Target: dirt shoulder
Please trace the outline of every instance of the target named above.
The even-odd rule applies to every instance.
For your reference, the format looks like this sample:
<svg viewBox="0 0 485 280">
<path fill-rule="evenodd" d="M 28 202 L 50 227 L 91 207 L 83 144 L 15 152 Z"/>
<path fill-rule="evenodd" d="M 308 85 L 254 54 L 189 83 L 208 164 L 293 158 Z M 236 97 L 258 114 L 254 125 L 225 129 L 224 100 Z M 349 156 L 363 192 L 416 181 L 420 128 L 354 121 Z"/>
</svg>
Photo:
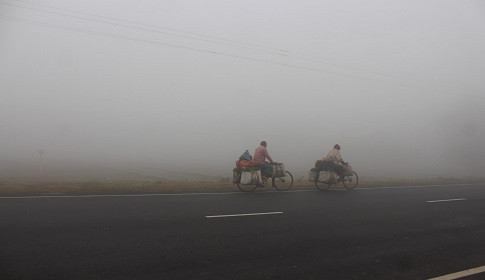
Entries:
<svg viewBox="0 0 485 280">
<path fill-rule="evenodd" d="M 129 194 L 168 193 L 201 192 L 223 192 L 238 191 L 237 186 L 230 182 L 195 182 L 189 181 L 167 182 L 133 181 L 82 181 L 84 182 L 64 181 L 49 182 L 43 181 L 0 181 L 0 196 L 19 196 L 38 195 L 61 194 L 77 194 L 81 195 L 94 194 Z M 485 183 L 485 178 L 445 178 L 423 179 L 361 179 L 357 188 L 402 186 L 419 185 L 472 184 L 480 184 Z M 305 189 L 315 189 L 314 183 L 306 181 L 295 181 L 292 190 Z M 344 188 L 340 184 L 332 188 Z"/>
</svg>

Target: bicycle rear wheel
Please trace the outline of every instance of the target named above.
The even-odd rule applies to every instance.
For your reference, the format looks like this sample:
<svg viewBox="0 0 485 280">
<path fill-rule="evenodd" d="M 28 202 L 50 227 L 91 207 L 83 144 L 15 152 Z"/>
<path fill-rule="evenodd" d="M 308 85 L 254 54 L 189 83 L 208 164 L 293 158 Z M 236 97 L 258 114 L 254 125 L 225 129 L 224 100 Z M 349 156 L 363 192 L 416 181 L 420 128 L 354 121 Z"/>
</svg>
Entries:
<svg viewBox="0 0 485 280">
<path fill-rule="evenodd" d="M 250 192 L 254 191 L 257 187 L 257 185 L 245 185 L 238 183 L 237 185 L 240 191 L 241 190 L 243 192 Z"/>
<path fill-rule="evenodd" d="M 291 188 L 293 184 L 293 177 L 291 173 L 287 171 L 285 171 L 286 175 L 285 177 L 277 177 L 272 179 L 273 183 L 273 185 L 277 190 L 281 191 L 285 191 Z"/>
<path fill-rule="evenodd" d="M 355 188 L 357 186 L 358 182 L 358 176 L 356 172 L 353 172 L 353 176 L 345 176 L 344 179 L 343 184 L 346 189 L 351 190 Z"/>
</svg>

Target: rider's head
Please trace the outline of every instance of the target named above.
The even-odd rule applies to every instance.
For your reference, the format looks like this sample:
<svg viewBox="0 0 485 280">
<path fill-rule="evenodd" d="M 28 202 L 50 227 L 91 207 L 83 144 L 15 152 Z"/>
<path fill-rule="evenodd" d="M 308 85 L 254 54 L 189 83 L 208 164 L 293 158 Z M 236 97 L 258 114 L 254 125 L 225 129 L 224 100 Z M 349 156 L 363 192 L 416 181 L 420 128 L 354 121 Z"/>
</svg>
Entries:
<svg viewBox="0 0 485 280">
<path fill-rule="evenodd" d="M 265 141 L 261 141 L 260 144 L 261 146 L 266 147 L 267 147 L 267 142 Z"/>
<path fill-rule="evenodd" d="M 340 150 L 342 148 L 337 144 L 335 144 L 334 147 L 334 149 Z"/>
</svg>

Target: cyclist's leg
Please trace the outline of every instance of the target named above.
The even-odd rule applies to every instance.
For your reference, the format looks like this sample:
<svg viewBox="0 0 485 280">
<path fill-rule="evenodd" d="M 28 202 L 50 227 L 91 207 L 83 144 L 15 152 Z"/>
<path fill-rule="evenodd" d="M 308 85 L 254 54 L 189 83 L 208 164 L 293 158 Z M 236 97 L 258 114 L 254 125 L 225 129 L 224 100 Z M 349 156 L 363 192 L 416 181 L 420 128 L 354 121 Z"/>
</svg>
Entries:
<svg viewBox="0 0 485 280">
<path fill-rule="evenodd" d="M 345 171 L 343 166 L 338 164 L 335 164 L 334 166 L 334 170 L 338 177 L 337 181 L 343 181 L 344 179 Z"/>
<path fill-rule="evenodd" d="M 273 169 L 271 165 L 268 163 L 266 162 L 262 164 L 260 168 L 261 168 L 261 172 L 263 177 L 267 178 L 272 177 L 272 173 Z"/>
</svg>

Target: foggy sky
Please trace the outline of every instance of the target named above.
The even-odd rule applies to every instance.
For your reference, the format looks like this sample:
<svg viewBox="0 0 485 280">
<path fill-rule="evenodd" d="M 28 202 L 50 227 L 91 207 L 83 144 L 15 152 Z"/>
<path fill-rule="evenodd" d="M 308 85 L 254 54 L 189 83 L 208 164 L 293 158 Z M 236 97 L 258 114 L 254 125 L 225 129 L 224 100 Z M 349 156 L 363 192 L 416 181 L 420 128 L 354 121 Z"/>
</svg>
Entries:
<svg viewBox="0 0 485 280">
<path fill-rule="evenodd" d="M 269 152 L 275 161 L 284 162 L 289 170 L 303 174 L 336 143 L 342 146 L 342 155 L 360 175 L 439 176 L 483 175 L 485 166 L 485 5 L 483 1 L 148 1 L 1 0 L 0 8 L 0 161 L 37 159 L 39 149 L 45 149 L 45 161 L 82 161 L 109 164 L 158 165 L 162 168 L 183 169 L 214 175 L 230 175 L 235 160 L 247 149 L 252 153 L 262 139 L 267 141 Z"/>
</svg>

